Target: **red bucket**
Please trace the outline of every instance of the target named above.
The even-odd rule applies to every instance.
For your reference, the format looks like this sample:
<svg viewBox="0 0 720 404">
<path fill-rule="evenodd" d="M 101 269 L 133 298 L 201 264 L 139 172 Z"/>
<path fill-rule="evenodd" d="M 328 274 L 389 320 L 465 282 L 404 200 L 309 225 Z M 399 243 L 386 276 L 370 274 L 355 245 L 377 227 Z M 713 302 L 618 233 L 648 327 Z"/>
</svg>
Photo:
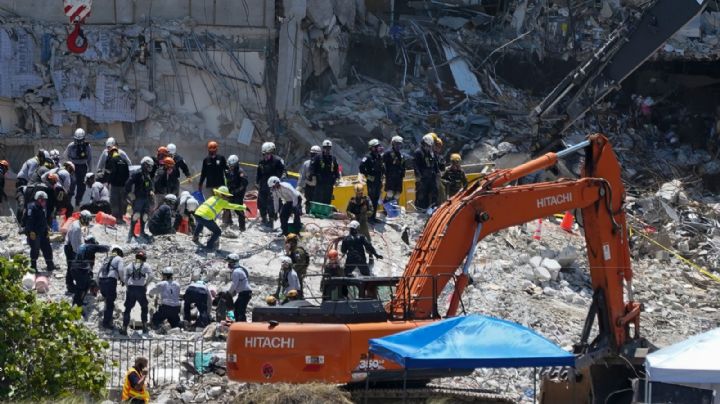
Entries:
<svg viewBox="0 0 720 404">
<path fill-rule="evenodd" d="M 257 201 L 256 199 L 250 200 L 245 198 L 244 203 L 244 204 L 246 208 L 245 213 L 245 217 L 250 219 L 255 218 L 256 218 L 258 213 L 257 208 Z"/>
<path fill-rule="evenodd" d="M 107 214 L 103 212 L 98 212 L 96 215 L 95 219 L 97 223 L 102 225 L 109 226 L 115 226 L 117 222 L 116 218 L 114 216 Z"/>
</svg>

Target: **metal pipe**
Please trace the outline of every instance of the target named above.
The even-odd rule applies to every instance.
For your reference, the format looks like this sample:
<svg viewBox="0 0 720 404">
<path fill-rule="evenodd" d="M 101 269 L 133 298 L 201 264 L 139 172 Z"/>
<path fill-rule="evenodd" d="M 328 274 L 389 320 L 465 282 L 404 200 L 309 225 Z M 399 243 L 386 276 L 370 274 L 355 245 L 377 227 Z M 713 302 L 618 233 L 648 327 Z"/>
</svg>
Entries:
<svg viewBox="0 0 720 404">
<path fill-rule="evenodd" d="M 585 141 L 579 143 L 575 145 L 569 147 L 563 150 L 556 153 L 558 158 L 562 158 L 568 155 L 576 152 L 590 145 L 590 141 L 589 140 L 585 140 Z"/>
</svg>

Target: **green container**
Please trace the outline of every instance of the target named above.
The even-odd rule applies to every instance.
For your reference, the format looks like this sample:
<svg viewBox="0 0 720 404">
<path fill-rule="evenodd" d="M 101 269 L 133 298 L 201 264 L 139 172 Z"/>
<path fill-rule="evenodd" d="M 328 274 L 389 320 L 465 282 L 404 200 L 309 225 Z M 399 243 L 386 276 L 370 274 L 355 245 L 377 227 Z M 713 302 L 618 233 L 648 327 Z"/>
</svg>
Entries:
<svg viewBox="0 0 720 404">
<path fill-rule="evenodd" d="M 335 209 L 334 206 L 315 202 L 310 202 L 310 213 L 314 216 L 320 218 L 329 218 L 333 213 Z"/>
</svg>

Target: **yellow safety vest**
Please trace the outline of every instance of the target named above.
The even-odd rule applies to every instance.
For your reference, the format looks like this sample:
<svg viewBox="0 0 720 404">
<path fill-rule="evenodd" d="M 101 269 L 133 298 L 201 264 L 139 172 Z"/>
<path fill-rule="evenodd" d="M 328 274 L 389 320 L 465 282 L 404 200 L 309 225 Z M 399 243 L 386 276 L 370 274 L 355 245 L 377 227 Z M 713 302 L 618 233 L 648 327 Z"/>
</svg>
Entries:
<svg viewBox="0 0 720 404">
<path fill-rule="evenodd" d="M 195 214 L 207 220 L 215 220 L 222 211 L 222 210 L 226 209 L 244 211 L 246 206 L 242 205 L 229 203 L 227 200 L 213 196 L 205 201 L 196 211 Z"/>
<path fill-rule="evenodd" d="M 139 377 L 143 376 L 134 368 L 130 368 L 126 375 L 124 379 L 124 383 L 121 397 L 123 401 L 128 401 L 132 399 L 140 399 L 145 401 L 145 403 L 148 403 L 150 399 L 149 392 L 147 387 L 143 387 L 143 389 L 139 391 L 134 389 L 130 382 L 129 375 L 132 373 L 136 373 Z"/>
</svg>

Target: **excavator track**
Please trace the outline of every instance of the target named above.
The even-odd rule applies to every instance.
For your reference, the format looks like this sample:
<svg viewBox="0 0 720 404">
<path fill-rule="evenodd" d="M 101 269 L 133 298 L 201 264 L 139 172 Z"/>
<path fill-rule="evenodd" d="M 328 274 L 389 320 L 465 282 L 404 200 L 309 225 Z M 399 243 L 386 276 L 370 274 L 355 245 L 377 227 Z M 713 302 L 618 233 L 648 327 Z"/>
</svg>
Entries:
<svg viewBox="0 0 720 404">
<path fill-rule="evenodd" d="M 367 390 L 360 386 L 350 389 L 353 401 L 357 403 L 381 403 L 385 402 L 390 403 L 394 403 L 402 401 L 410 403 L 438 403 L 457 402 L 493 404 L 508 403 L 513 403 L 517 401 L 507 395 L 492 393 L 485 390 L 474 389 L 452 388 L 432 385 L 428 385 L 424 387 L 414 387 L 405 389 L 393 387 L 389 388 L 371 388 Z"/>
</svg>

